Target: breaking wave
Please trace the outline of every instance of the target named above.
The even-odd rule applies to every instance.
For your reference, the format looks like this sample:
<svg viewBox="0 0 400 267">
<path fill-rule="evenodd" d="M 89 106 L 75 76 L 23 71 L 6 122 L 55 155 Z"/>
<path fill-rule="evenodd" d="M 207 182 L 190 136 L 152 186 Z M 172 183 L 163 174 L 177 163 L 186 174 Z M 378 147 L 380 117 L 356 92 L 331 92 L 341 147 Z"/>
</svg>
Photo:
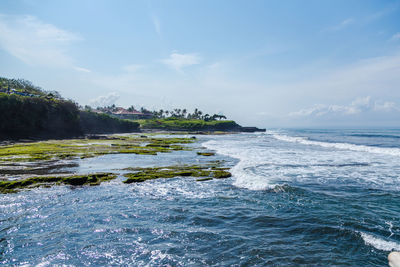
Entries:
<svg viewBox="0 0 400 267">
<path fill-rule="evenodd" d="M 296 137 L 284 135 L 273 132 L 268 132 L 275 139 L 287 142 L 296 143 L 307 145 L 314 145 L 323 147 L 327 148 L 331 148 L 343 150 L 349 150 L 353 151 L 373 153 L 384 154 L 394 156 L 400 156 L 400 148 L 386 148 L 370 146 L 363 145 L 359 145 L 347 143 L 334 143 L 309 140 L 309 139 L 302 137 Z"/>
<path fill-rule="evenodd" d="M 370 245 L 379 250 L 387 251 L 391 251 L 394 250 L 399 251 L 400 249 L 400 244 L 393 241 L 387 241 L 362 232 L 359 232 L 366 245 Z"/>
</svg>

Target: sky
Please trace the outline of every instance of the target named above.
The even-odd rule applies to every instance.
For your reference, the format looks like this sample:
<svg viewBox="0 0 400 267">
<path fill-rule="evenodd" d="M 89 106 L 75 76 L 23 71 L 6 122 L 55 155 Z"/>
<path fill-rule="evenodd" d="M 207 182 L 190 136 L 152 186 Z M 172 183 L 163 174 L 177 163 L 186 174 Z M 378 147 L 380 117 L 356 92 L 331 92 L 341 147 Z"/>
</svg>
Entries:
<svg viewBox="0 0 400 267">
<path fill-rule="evenodd" d="M 99 0 L 0 0 L 0 77 L 27 79 L 46 90 L 54 90 L 82 105 L 101 106 L 108 105 L 144 107 L 149 109 L 198 108 L 208 114 L 222 114 L 244 125 L 266 127 L 400 127 L 400 0 L 283 0 L 217 0 L 188 1 L 174 0 L 163 1 Z"/>
</svg>

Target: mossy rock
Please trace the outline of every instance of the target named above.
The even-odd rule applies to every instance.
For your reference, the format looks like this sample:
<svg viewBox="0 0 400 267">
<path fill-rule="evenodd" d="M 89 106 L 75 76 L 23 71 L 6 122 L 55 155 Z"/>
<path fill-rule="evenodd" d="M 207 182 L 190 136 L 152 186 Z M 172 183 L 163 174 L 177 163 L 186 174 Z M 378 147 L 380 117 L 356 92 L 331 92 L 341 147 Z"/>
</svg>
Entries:
<svg viewBox="0 0 400 267">
<path fill-rule="evenodd" d="M 207 179 L 208 180 L 215 178 L 226 178 L 232 175 L 228 172 L 223 170 L 213 169 L 211 168 L 216 166 L 208 164 L 203 166 L 195 165 L 168 166 L 164 167 L 140 168 L 128 168 L 124 170 L 135 171 L 132 173 L 128 173 L 123 176 L 129 178 L 123 182 L 129 184 L 131 183 L 144 182 L 144 181 L 162 178 L 189 177 L 203 178 L 199 180 Z"/>
<path fill-rule="evenodd" d="M 0 193 L 13 193 L 19 190 L 27 188 L 32 188 L 40 186 L 46 186 L 46 187 L 54 185 L 61 184 L 76 186 L 89 185 L 98 185 L 102 182 L 111 180 L 117 177 L 114 173 L 96 173 L 94 174 L 81 175 L 63 176 L 45 176 L 33 177 L 21 180 L 9 181 L 0 181 Z"/>
<path fill-rule="evenodd" d="M 214 178 L 220 179 L 224 178 L 228 178 L 232 176 L 232 174 L 230 172 L 222 170 L 215 170 L 213 173 Z"/>
<path fill-rule="evenodd" d="M 24 162 L 68 159 L 93 157 L 101 155 L 126 153 L 126 154 L 151 155 L 157 155 L 157 153 L 165 153 L 182 150 L 191 150 L 191 148 L 182 145 L 192 143 L 196 140 L 188 138 L 143 138 L 136 136 L 99 136 L 95 139 L 76 139 L 36 142 L 11 144 L 13 145 L 0 146 L 0 162 Z"/>
</svg>

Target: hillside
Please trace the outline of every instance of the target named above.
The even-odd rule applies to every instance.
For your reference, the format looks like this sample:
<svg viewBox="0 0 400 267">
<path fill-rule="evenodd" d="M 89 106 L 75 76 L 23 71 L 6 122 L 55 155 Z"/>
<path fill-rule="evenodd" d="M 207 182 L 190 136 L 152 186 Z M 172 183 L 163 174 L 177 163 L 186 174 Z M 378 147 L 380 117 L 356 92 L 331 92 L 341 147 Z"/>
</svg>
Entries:
<svg viewBox="0 0 400 267">
<path fill-rule="evenodd" d="M 9 139 L 34 138 L 64 138 L 77 137 L 86 134 L 127 132 L 139 131 L 139 124 L 131 121 L 114 118 L 104 114 L 98 114 L 86 111 L 81 111 L 76 103 L 64 99 L 56 92 L 47 93 L 25 81 L 21 80 L 11 80 L 4 78 L 0 78 L 2 89 L 3 91 L 7 84 L 7 92 L 0 92 L 0 140 Z M 8 90 L 9 84 L 12 90 Z"/>
<path fill-rule="evenodd" d="M 54 95 L 54 92 L 47 92 L 49 93 L 44 92 L 41 88 L 34 85 L 29 81 L 21 79 L 9 79 L 2 77 L 0 77 L 0 92 L 12 94 L 14 94 L 26 96 L 42 96 L 42 97 Z"/>
</svg>

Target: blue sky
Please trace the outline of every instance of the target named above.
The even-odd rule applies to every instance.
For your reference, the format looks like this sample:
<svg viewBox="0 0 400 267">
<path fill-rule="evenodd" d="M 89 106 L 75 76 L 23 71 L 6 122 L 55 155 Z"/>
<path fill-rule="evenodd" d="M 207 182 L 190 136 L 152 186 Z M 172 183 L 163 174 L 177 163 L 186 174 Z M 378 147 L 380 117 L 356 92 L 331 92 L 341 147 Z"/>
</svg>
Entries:
<svg viewBox="0 0 400 267">
<path fill-rule="evenodd" d="M 191 110 L 197 107 L 208 113 L 222 113 L 242 123 L 266 127 L 371 126 L 400 126 L 400 1 L 370 0 L 292 1 L 118 1 L 0 0 L 0 76 L 28 79 L 47 90 L 57 90 L 64 96 L 83 104 L 98 105 L 113 104 L 157 109 L 186 108 Z"/>
</svg>

